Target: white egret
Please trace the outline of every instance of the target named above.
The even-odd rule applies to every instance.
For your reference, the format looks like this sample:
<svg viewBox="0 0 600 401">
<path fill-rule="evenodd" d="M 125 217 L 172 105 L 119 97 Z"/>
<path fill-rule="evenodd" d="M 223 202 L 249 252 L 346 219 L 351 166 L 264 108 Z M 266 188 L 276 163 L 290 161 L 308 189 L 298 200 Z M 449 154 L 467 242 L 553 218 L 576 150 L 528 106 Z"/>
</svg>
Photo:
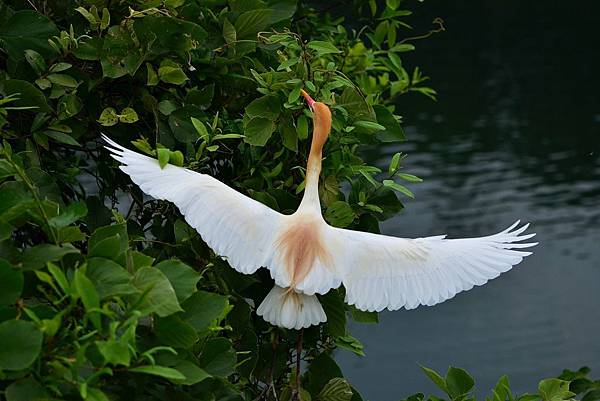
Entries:
<svg viewBox="0 0 600 401">
<path fill-rule="evenodd" d="M 268 268 L 276 284 L 257 309 L 257 313 L 272 324 L 290 329 L 301 329 L 324 322 L 327 318 L 316 294 L 323 294 L 343 284 L 346 290 L 346 302 L 363 311 L 411 309 L 421 305 L 435 305 L 477 285 L 481 285 L 507 271 L 531 253 L 523 250 L 538 243 L 521 243 L 536 234 L 520 235 L 527 229 L 528 223 L 518 228 L 519 221 L 497 234 L 479 238 L 447 239 L 443 236 L 407 239 L 331 227 L 323 220 L 318 190 L 323 148 L 331 129 L 331 112 L 327 105 L 313 100 L 306 92 L 302 92 L 313 114 L 314 129 L 306 173 L 305 191 L 299 209 L 293 215 L 284 215 L 234 190 L 213 177 L 169 164 L 161 168 L 157 160 L 130 150 L 103 136 L 114 159 L 121 163 L 120 168 L 146 193 L 155 198 L 171 201 L 177 206 L 189 224 L 197 230 L 205 242 L 239 272 L 250 274 L 262 267 Z"/>
</svg>

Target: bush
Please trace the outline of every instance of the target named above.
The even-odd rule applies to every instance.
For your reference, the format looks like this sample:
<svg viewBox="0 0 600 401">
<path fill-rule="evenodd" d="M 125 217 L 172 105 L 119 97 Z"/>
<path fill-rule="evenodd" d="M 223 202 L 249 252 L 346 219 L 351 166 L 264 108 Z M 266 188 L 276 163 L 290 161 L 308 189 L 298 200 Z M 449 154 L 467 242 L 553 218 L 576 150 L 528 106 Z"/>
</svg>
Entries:
<svg viewBox="0 0 600 401">
<path fill-rule="evenodd" d="M 150 0 L 134 2 L 96 0 L 35 2 L 15 0 L 0 4 L 0 46 L 4 52 L 0 64 L 0 220 L 0 387 L 8 401 L 43 399 L 127 400 L 291 398 L 296 383 L 295 354 L 298 332 L 271 327 L 252 312 L 273 285 L 265 271 L 249 276 L 238 274 L 210 250 L 172 204 L 149 199 L 117 168 L 100 141 L 100 132 L 162 160 L 209 174 L 278 211 L 289 213 L 297 208 L 302 194 L 311 118 L 299 95 L 303 87 L 333 108 L 333 131 L 326 149 L 320 194 L 326 220 L 332 225 L 377 232 L 379 223 L 402 210 L 401 197 L 413 195 L 401 182 L 416 182 L 420 179 L 401 170 L 402 154 L 395 154 L 386 173 L 360 160 L 360 147 L 404 140 L 404 133 L 393 106 L 395 97 L 412 92 L 435 96 L 417 67 L 409 73 L 402 64 L 401 54 L 415 49 L 408 40 L 399 40 L 410 12 L 399 8 L 399 1 L 388 1 L 385 7 L 359 1 L 345 8 L 350 20 L 314 9 L 302 1 L 214 1 Z M 304 331 L 302 358 L 309 364 L 301 378 L 300 399 L 345 400 L 362 398 L 344 379 L 331 354 L 338 347 L 363 355 L 362 345 L 346 329 L 347 318 L 366 323 L 377 322 L 377 314 L 361 312 L 343 304 L 343 288 L 321 297 L 329 323 Z"/>
</svg>

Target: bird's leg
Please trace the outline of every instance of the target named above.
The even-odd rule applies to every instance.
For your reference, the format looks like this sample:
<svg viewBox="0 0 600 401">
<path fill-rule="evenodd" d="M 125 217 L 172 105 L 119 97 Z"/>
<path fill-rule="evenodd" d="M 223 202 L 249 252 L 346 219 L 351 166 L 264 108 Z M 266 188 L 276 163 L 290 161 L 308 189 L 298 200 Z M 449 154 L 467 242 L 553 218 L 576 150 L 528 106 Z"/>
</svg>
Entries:
<svg viewBox="0 0 600 401">
<path fill-rule="evenodd" d="M 300 384 L 301 372 L 300 373 L 301 366 L 301 357 L 302 349 L 303 333 L 304 329 L 302 328 L 299 333 L 297 345 L 296 366 L 295 388 L 294 388 L 292 396 L 292 400 L 300 401 Z"/>
<path fill-rule="evenodd" d="M 279 400 L 278 399 L 277 394 L 275 388 L 273 376 L 274 374 L 276 360 L 277 356 L 278 338 L 278 331 L 275 331 L 272 338 L 272 359 L 270 368 L 269 373 L 269 379 L 266 395 L 268 399 L 268 394 L 269 390 L 272 390 L 275 401 Z"/>
</svg>

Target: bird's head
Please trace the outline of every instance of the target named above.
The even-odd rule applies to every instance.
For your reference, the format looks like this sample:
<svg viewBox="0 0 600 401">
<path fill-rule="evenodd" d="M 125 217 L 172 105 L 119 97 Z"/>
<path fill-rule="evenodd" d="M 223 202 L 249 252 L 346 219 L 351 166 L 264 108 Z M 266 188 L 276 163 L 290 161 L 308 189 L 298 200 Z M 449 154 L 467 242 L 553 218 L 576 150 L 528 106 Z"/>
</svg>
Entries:
<svg viewBox="0 0 600 401">
<path fill-rule="evenodd" d="M 322 148 L 327 139 L 331 129 L 332 118 L 330 109 L 326 104 L 313 100 L 311 96 L 305 91 L 301 89 L 301 94 L 305 99 L 310 109 L 313 113 L 314 132 L 313 133 L 313 144 L 319 148 Z"/>
</svg>

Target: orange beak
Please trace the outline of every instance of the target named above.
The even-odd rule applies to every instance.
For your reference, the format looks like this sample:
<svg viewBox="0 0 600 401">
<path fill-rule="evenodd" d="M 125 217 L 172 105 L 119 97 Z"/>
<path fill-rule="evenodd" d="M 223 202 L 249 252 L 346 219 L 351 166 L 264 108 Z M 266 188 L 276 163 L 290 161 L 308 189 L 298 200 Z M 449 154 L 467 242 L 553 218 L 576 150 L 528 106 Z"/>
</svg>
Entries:
<svg viewBox="0 0 600 401">
<path fill-rule="evenodd" d="M 301 88 L 301 93 L 302 95 L 305 99 L 311 111 L 315 102 L 307 92 L 302 89 Z"/>
</svg>

